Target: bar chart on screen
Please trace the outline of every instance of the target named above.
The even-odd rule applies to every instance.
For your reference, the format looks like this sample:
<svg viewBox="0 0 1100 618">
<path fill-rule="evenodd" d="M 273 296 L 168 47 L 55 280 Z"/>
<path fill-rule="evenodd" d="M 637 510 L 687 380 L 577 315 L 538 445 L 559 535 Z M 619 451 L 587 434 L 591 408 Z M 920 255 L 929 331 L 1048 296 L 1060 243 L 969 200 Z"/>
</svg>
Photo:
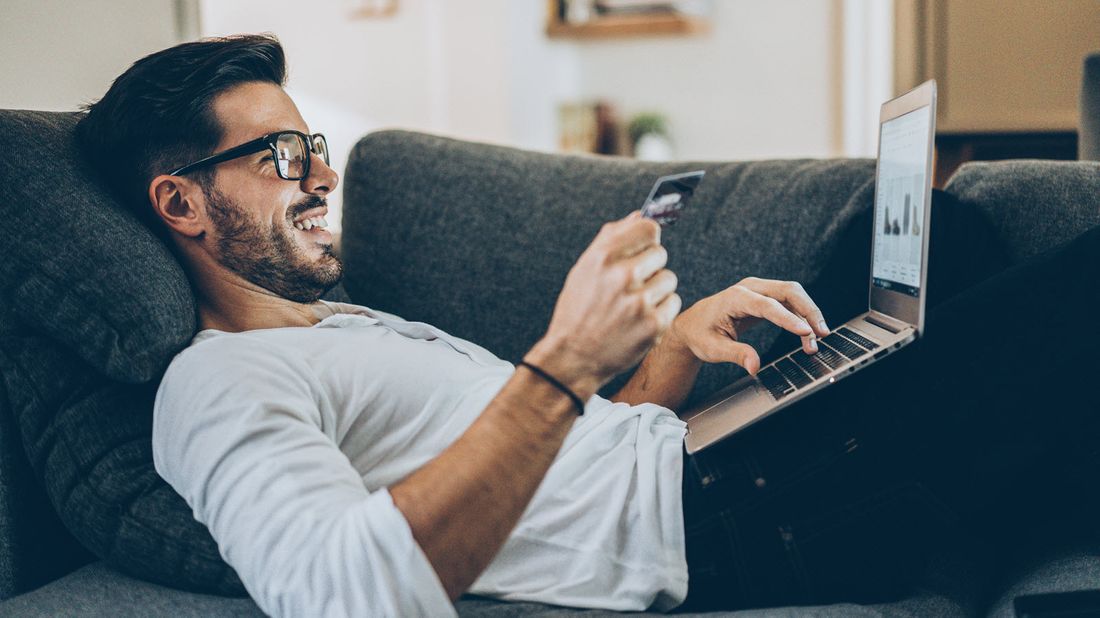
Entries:
<svg viewBox="0 0 1100 618">
<path fill-rule="evenodd" d="M 911 174 L 881 179 L 879 189 L 878 233 L 875 238 L 875 276 L 914 287 L 919 285 L 923 226 L 921 205 L 923 174 Z"/>
</svg>

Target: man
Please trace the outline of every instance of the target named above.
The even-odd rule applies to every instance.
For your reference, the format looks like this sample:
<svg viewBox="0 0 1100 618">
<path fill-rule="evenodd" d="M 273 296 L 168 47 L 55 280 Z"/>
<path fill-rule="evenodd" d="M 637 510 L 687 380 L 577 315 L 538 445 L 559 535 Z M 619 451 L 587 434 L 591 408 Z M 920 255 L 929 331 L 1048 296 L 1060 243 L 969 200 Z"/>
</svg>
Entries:
<svg viewBox="0 0 1100 618">
<path fill-rule="evenodd" d="M 156 468 L 187 500 L 262 609 L 276 615 L 444 615 L 453 612 L 451 602 L 465 592 L 575 606 L 634 609 L 675 607 L 688 591 L 687 562 L 692 562 L 692 598 L 698 606 L 753 604 L 758 601 L 721 570 L 748 561 L 783 589 L 787 565 L 771 565 L 770 545 L 734 556 L 701 550 L 698 542 L 738 548 L 724 542 L 737 493 L 702 495 L 697 480 L 681 473 L 683 425 L 670 411 L 682 405 L 703 362 L 734 362 L 755 373 L 760 355 L 736 337 L 753 323 L 766 319 L 798 337 L 809 354 L 829 331 L 820 310 L 798 283 L 747 279 L 683 311 L 655 224 L 634 214 L 605 226 L 569 272 L 545 335 L 515 368 L 477 346 L 427 326 L 363 307 L 318 301 L 342 276 L 325 224 L 326 196 L 338 186 L 322 137 L 311 132 L 282 87 L 286 73 L 281 47 L 272 37 L 244 36 L 182 44 L 136 62 L 88 112 L 77 131 L 83 145 L 102 166 L 114 186 L 173 247 L 190 277 L 199 305 L 200 333 L 169 367 L 157 396 L 153 439 Z M 598 388 L 641 361 L 635 376 L 609 401 L 595 395 Z M 709 536 L 686 545 L 683 512 Z M 681 504 L 680 482 L 689 484 L 686 507 Z"/>
</svg>

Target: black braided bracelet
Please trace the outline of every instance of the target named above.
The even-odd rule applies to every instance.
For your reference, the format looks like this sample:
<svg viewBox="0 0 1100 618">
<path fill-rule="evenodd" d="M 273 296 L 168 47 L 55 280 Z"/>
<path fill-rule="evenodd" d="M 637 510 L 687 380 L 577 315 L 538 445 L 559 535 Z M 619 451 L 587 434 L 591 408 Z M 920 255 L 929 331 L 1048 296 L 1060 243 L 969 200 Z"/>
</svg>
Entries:
<svg viewBox="0 0 1100 618">
<path fill-rule="evenodd" d="M 516 365 L 525 367 L 568 396 L 576 406 L 578 411 L 578 415 L 584 415 L 584 403 L 578 395 L 562 383 L 540 368 L 525 361 L 521 361 Z"/>
</svg>

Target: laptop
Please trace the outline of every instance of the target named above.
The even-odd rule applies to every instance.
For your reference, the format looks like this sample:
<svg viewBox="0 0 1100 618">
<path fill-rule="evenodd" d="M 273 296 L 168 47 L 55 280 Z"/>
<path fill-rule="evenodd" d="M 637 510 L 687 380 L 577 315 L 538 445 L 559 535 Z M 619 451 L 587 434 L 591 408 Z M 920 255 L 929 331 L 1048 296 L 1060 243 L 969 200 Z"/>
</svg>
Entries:
<svg viewBox="0 0 1100 618">
<path fill-rule="evenodd" d="M 800 348 L 761 368 L 755 376 L 745 376 L 683 415 L 689 429 L 684 442 L 688 453 L 694 454 L 912 343 L 924 328 L 931 203 L 931 187 L 936 108 L 936 85 L 933 79 L 881 106 L 878 157 L 875 180 L 874 217 L 868 311 L 833 329 L 828 336 L 818 340 L 818 353 L 809 356 Z"/>
</svg>

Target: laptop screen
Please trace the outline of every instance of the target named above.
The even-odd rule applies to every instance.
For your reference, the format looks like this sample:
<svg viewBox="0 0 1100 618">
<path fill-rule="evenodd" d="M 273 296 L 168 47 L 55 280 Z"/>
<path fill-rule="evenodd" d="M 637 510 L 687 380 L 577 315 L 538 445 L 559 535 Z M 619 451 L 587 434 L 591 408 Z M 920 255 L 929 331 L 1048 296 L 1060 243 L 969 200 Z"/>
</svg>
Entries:
<svg viewBox="0 0 1100 618">
<path fill-rule="evenodd" d="M 929 185 L 926 176 L 928 152 L 928 140 L 932 106 L 924 106 L 880 124 L 879 162 L 876 181 L 875 212 L 875 229 L 873 246 L 872 281 L 875 287 L 915 297 L 920 295 L 923 237 L 927 233 L 924 217 L 925 194 Z"/>
</svg>

